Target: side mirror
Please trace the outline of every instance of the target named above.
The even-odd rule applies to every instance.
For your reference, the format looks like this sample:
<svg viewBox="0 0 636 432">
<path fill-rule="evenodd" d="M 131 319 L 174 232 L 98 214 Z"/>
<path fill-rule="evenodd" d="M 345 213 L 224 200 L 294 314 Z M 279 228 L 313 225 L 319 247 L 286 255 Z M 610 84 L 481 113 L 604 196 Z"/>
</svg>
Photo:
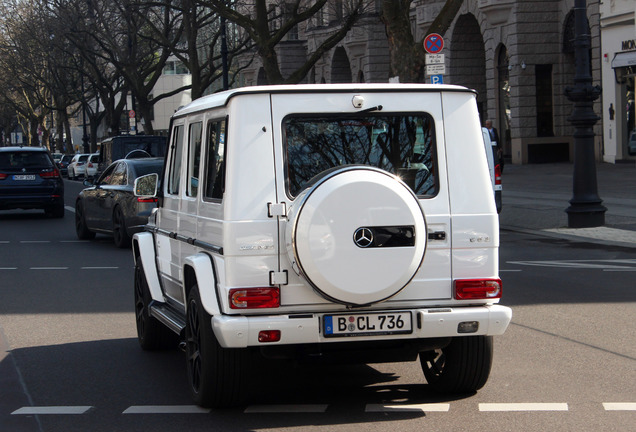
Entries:
<svg viewBox="0 0 636 432">
<path fill-rule="evenodd" d="M 159 176 L 155 172 L 135 179 L 134 186 L 134 195 L 140 197 L 157 197 L 158 180 Z"/>
</svg>

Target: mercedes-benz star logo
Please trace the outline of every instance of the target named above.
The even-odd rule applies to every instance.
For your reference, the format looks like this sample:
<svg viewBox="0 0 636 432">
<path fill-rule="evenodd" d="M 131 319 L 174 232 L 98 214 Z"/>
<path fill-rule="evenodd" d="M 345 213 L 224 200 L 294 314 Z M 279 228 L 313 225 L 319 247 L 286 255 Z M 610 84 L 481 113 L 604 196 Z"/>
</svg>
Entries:
<svg viewBox="0 0 636 432">
<path fill-rule="evenodd" d="M 356 230 L 353 237 L 354 242 L 357 246 L 361 248 L 365 248 L 369 246 L 373 243 L 373 233 L 370 228 L 362 227 Z"/>
</svg>

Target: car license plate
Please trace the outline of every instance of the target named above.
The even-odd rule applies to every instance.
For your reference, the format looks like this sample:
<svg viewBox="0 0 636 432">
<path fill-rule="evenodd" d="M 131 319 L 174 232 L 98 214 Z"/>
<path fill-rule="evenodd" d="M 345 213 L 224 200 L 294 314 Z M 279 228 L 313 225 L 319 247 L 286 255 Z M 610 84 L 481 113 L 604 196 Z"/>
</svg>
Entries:
<svg viewBox="0 0 636 432">
<path fill-rule="evenodd" d="M 369 336 L 377 335 L 404 334 L 408 334 L 412 333 L 412 316 L 410 312 L 382 312 L 380 313 L 329 315 L 323 317 L 325 337 Z"/>
<path fill-rule="evenodd" d="M 18 181 L 22 181 L 35 180 L 35 175 L 14 175 L 13 178 L 13 180 Z"/>
</svg>

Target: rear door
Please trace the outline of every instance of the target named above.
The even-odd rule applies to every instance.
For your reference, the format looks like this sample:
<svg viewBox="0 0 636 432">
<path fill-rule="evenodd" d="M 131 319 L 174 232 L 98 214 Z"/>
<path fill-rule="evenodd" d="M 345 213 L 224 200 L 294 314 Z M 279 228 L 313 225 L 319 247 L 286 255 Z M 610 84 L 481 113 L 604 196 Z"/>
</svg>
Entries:
<svg viewBox="0 0 636 432">
<path fill-rule="evenodd" d="M 171 141 L 169 145 L 169 152 L 164 172 L 162 204 L 158 207 L 157 220 L 157 225 L 160 231 L 154 235 L 155 241 L 158 269 L 165 295 L 177 303 L 182 303 L 181 286 L 181 269 L 180 260 L 181 242 L 170 236 L 170 233 L 179 233 L 179 217 L 181 197 L 184 193 L 184 186 L 182 176 L 183 155 L 186 151 L 185 140 L 185 119 L 178 119 L 173 122 L 171 133 Z"/>
<path fill-rule="evenodd" d="M 377 92 L 361 93 L 272 94 L 274 143 L 283 143 L 274 147 L 277 164 L 277 199 L 292 211 L 313 177 L 327 170 L 354 164 L 373 166 L 398 176 L 412 191 L 425 215 L 426 231 L 414 233 L 419 239 L 426 238 L 426 250 L 423 260 L 410 281 L 391 298 L 388 302 L 445 300 L 451 298 L 450 219 L 441 96 L 438 92 L 400 93 Z M 289 238 L 290 231 L 283 220 L 280 231 L 281 269 L 291 274 L 290 283 L 297 289 L 288 289 L 283 300 L 286 305 L 297 305 L 309 302 L 324 303 L 328 300 L 309 289 L 309 283 L 293 262 L 296 258 L 287 252 L 294 240 Z M 325 229 L 319 242 L 344 245 L 353 254 L 352 259 L 369 260 L 365 265 L 361 265 L 360 271 L 392 272 L 390 248 L 372 251 L 353 247 L 355 227 L 344 230 L 344 239 L 337 239 L 331 218 L 325 218 Z M 368 215 L 379 214 L 376 210 L 388 208 L 389 203 L 379 201 L 369 208 Z M 325 259 L 341 260 L 347 254 L 334 253 L 324 255 Z M 369 225 L 383 225 L 369 216 Z M 382 259 L 383 253 L 389 260 Z M 371 258 L 375 253 L 379 258 Z"/>
</svg>

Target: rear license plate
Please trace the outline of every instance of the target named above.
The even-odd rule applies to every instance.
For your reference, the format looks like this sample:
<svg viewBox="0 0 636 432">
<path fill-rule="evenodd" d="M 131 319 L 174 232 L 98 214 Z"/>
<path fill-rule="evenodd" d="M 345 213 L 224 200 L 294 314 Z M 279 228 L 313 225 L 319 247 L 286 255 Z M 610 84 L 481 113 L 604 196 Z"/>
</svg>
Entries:
<svg viewBox="0 0 636 432">
<path fill-rule="evenodd" d="M 408 334 L 412 333 L 412 316 L 410 312 L 384 312 L 380 313 L 355 314 L 333 315 L 326 315 L 323 317 L 325 337 L 339 337 L 362 336 L 386 335 L 397 334 Z"/>
<path fill-rule="evenodd" d="M 21 181 L 35 180 L 35 175 L 14 175 L 12 180 Z"/>
</svg>

